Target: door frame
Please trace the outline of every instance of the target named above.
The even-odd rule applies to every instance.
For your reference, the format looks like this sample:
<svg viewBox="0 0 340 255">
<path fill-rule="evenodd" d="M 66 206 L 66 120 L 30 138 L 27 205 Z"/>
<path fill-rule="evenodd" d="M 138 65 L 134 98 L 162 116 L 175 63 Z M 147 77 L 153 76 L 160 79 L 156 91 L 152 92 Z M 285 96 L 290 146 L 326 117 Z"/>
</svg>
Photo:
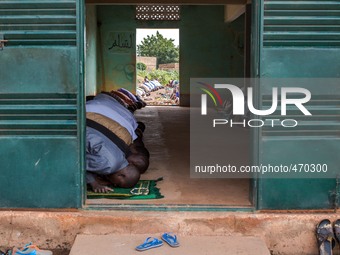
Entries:
<svg viewBox="0 0 340 255">
<path fill-rule="evenodd" d="M 252 207 L 209 206 L 179 206 L 165 205 L 161 206 L 136 204 L 137 205 L 107 205 L 95 204 L 88 207 L 85 203 L 86 199 L 86 185 L 84 185 L 83 208 L 102 210 L 110 209 L 117 210 L 159 211 L 223 211 L 252 212 L 258 209 L 258 179 L 255 175 L 250 181 L 249 198 L 252 203 Z M 251 30 L 252 28 L 251 35 L 250 56 L 251 54 L 250 73 L 251 77 L 258 77 L 259 73 L 258 72 L 260 65 L 259 58 L 261 43 L 260 33 L 261 25 L 261 15 L 262 8 L 257 7 L 261 0 L 253 0 L 251 7 Z M 84 0 L 83 13 L 87 13 L 85 11 L 86 5 L 99 5 L 103 4 L 116 5 L 122 4 L 126 5 L 147 4 L 161 4 L 184 5 L 199 5 L 203 4 L 212 5 L 242 4 L 246 5 L 249 0 L 215 0 L 211 1 L 207 0 L 197 1 L 198 0 L 190 1 L 174 1 L 170 3 L 163 0 L 149 0 L 141 2 L 138 0 L 129 1 L 128 3 L 122 0 Z M 252 130 L 250 136 L 251 138 L 249 142 L 252 142 L 250 155 L 251 159 L 251 164 L 256 164 L 259 160 L 259 139 L 260 131 Z M 258 99 L 259 94 L 258 85 L 254 90 L 254 94 L 256 98 L 255 102 L 260 103 Z M 83 17 L 82 27 L 83 31 L 83 35 L 85 35 L 86 31 L 84 16 Z M 81 75 L 82 84 L 84 84 L 84 71 Z M 83 49 L 82 53 L 84 58 L 85 55 L 84 42 L 83 40 Z M 83 126 L 81 127 L 85 127 L 85 116 L 82 120 Z M 85 70 L 83 64 L 81 64 L 81 70 Z M 85 146 L 85 138 L 82 142 L 83 144 L 83 149 Z M 85 128 L 83 128 L 83 134 L 85 134 Z M 82 90 L 84 94 L 83 97 L 85 97 L 85 92 Z M 83 152 L 85 156 L 85 149 Z M 83 163 L 85 165 L 85 159 Z M 84 177 L 83 180 L 85 184 Z"/>
</svg>

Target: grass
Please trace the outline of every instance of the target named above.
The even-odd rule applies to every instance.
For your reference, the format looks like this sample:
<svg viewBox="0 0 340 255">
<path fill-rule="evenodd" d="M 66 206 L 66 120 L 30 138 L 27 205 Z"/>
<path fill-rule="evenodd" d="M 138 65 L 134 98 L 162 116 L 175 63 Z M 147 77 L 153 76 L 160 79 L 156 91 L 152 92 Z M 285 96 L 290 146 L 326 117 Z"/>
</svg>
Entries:
<svg viewBox="0 0 340 255">
<path fill-rule="evenodd" d="M 176 71 L 168 71 L 156 69 L 156 70 L 149 71 L 145 70 L 139 70 L 137 71 L 137 75 L 144 78 L 145 77 L 147 76 L 149 80 L 159 79 L 158 80 L 162 85 L 164 85 L 168 84 L 170 80 L 179 80 L 179 73 Z"/>
</svg>

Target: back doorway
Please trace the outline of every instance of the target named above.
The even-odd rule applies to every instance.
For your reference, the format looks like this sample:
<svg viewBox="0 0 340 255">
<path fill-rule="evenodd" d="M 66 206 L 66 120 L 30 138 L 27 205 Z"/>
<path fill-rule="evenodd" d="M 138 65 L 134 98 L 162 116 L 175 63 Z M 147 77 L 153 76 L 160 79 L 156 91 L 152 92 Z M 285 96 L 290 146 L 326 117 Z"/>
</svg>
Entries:
<svg viewBox="0 0 340 255">
<path fill-rule="evenodd" d="M 180 82 L 179 77 L 180 63 L 179 54 L 180 50 L 179 39 L 179 29 L 148 29 L 145 28 L 136 30 L 136 81 L 136 93 L 150 106 L 175 106 L 180 104 Z"/>
</svg>

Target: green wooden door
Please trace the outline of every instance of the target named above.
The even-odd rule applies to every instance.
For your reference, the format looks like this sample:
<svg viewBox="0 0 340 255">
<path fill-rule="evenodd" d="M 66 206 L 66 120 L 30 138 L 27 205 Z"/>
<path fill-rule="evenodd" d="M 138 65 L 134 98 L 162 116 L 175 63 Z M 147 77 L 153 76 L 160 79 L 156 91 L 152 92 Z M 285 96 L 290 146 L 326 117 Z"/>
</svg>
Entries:
<svg viewBox="0 0 340 255">
<path fill-rule="evenodd" d="M 75 0 L 8 0 L 0 2 L 0 39 L 8 40 L 0 51 L 0 151 L 1 159 L 0 192 L 0 208 L 73 208 L 82 206 L 82 155 L 81 108 L 83 98 L 80 74 L 81 52 L 81 4 Z"/>
<path fill-rule="evenodd" d="M 299 128 L 286 132 L 279 129 L 262 129 L 257 133 L 258 141 L 255 148 L 257 163 L 277 165 L 283 162 L 287 164 L 294 163 L 319 162 L 327 165 L 334 178 L 322 179 L 258 179 L 258 209 L 328 209 L 337 207 L 338 197 L 337 173 L 340 173 L 340 84 L 319 83 L 319 85 L 310 87 L 312 98 L 310 105 L 313 116 L 298 118 L 303 125 Z M 324 1 L 310 1 L 304 0 L 294 1 L 260 0 L 255 2 L 255 12 L 259 12 L 257 24 L 257 35 L 259 39 L 259 44 L 255 46 L 258 52 L 254 72 L 259 78 L 286 78 L 290 77 L 299 78 L 340 78 L 340 0 Z M 264 106 L 269 90 L 261 83 L 258 90 L 259 105 Z"/>
</svg>

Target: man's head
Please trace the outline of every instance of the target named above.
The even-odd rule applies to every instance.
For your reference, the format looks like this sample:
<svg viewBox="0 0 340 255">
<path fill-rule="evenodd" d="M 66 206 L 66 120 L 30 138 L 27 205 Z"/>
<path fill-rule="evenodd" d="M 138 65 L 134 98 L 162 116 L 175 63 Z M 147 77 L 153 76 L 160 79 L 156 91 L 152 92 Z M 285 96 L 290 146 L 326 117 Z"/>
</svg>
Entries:
<svg viewBox="0 0 340 255">
<path fill-rule="evenodd" d="M 138 153 L 133 153 L 127 157 L 127 161 L 131 164 L 135 165 L 141 174 L 145 173 L 149 166 L 149 160 L 145 155 Z"/>
<path fill-rule="evenodd" d="M 115 186 L 123 188 L 131 188 L 135 186 L 139 180 L 140 178 L 140 173 L 137 167 L 129 162 L 128 166 L 115 173 L 106 176 L 107 180 L 109 181 Z"/>
</svg>

